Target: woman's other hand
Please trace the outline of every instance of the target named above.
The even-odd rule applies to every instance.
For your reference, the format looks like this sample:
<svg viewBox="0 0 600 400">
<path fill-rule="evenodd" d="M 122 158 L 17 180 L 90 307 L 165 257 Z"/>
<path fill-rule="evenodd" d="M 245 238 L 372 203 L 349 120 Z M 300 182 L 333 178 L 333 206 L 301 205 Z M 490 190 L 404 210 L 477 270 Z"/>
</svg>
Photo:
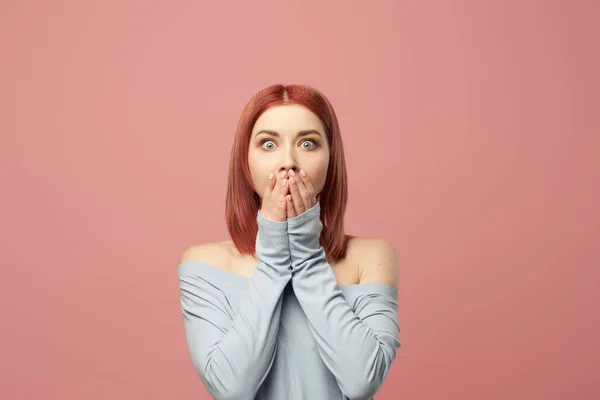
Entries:
<svg viewBox="0 0 600 400">
<path fill-rule="evenodd" d="M 289 192 L 289 182 L 286 177 L 287 173 L 283 171 L 276 175 L 271 172 L 268 177 L 268 182 L 266 186 L 265 193 L 263 194 L 260 214 L 266 219 L 279 222 L 283 222 L 286 221 L 287 215 L 287 205 L 288 201 L 286 196 Z"/>
<path fill-rule="evenodd" d="M 289 170 L 289 185 L 288 183 L 290 194 L 286 195 L 287 205 L 287 218 L 293 218 L 312 208 L 316 203 L 318 199 L 318 196 L 310 178 L 303 169 L 298 175 L 294 170 Z"/>
</svg>

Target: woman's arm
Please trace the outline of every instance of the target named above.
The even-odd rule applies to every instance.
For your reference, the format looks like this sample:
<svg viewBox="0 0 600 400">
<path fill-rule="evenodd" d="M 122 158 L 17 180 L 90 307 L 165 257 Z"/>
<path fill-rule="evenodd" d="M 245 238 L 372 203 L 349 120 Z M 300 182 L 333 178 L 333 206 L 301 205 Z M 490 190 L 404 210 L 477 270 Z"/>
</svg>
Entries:
<svg viewBox="0 0 600 400">
<path fill-rule="evenodd" d="M 326 259 L 323 247 L 318 243 L 322 227 L 320 219 L 320 205 L 318 201 L 313 207 L 297 217 L 288 219 L 288 231 L 293 270 L 292 284 L 297 298 L 308 319 L 311 331 L 316 341 L 322 359 L 337 380 L 341 390 L 349 399 L 371 399 L 380 388 L 396 355 L 396 350 L 400 347 L 397 314 L 397 291 L 387 285 L 380 285 L 379 290 L 361 296 L 352 306 L 348 304 Z M 394 251 L 391 261 L 387 253 L 385 262 L 391 263 L 397 268 Z"/>
<path fill-rule="evenodd" d="M 181 303 L 189 352 L 196 370 L 210 394 L 217 400 L 236 399 L 254 399 L 274 360 L 281 308 L 283 290 L 291 278 L 289 244 L 287 234 L 287 222 L 276 222 L 264 219 L 259 213 L 257 217 L 259 227 L 256 244 L 256 254 L 259 259 L 249 283 L 247 298 L 242 303 L 238 312 L 234 313 L 224 293 L 209 280 L 180 268 L 179 275 Z"/>
</svg>

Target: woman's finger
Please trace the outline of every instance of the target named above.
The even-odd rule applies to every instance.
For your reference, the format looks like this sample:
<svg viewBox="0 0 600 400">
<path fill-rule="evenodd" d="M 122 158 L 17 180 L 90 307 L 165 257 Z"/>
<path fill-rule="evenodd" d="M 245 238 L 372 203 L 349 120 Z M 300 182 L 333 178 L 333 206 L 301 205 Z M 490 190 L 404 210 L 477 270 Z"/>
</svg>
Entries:
<svg viewBox="0 0 600 400">
<path fill-rule="evenodd" d="M 316 202 L 316 191 L 314 187 L 310 178 L 304 170 L 301 170 L 300 173 L 301 181 L 303 182 L 306 189 L 308 193 L 308 196 L 310 200 L 311 208 Z"/>
<path fill-rule="evenodd" d="M 274 188 L 276 184 L 277 180 L 274 173 L 270 172 L 267 178 L 266 186 L 263 194 L 263 198 L 265 198 L 270 195 Z"/>
<path fill-rule="evenodd" d="M 292 198 L 290 194 L 288 194 L 287 196 L 286 194 L 287 218 L 293 218 L 297 216 L 297 215 L 294 204 Z"/>
<path fill-rule="evenodd" d="M 278 202 L 283 202 L 283 198 L 287 193 L 288 188 L 287 185 L 287 180 L 285 179 L 286 175 L 285 171 L 276 174 L 276 181 L 275 186 L 272 192 Z"/>
<path fill-rule="evenodd" d="M 306 207 L 303 199 L 300 192 L 299 184 L 302 185 L 300 181 L 297 176 L 291 176 L 290 181 L 290 191 L 295 210 L 297 215 L 301 214 L 305 211 Z M 289 172 L 292 174 L 292 171 Z"/>
<path fill-rule="evenodd" d="M 304 210 L 307 210 L 311 208 L 314 204 L 310 193 L 308 189 L 302 179 L 297 179 L 296 182 L 296 186 L 297 186 L 304 205 Z"/>
</svg>

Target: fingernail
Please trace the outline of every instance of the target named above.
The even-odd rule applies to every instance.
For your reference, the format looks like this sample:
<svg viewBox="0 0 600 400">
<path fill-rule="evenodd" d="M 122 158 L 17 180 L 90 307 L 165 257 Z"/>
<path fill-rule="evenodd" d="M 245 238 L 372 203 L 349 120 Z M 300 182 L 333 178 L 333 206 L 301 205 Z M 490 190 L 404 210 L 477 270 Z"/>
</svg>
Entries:
<svg viewBox="0 0 600 400">
<path fill-rule="evenodd" d="M 290 168 L 289 173 L 291 177 L 292 175 L 292 177 L 296 176 L 296 173 L 292 170 Z"/>
<path fill-rule="evenodd" d="M 274 175 L 272 172 L 270 173 L 268 178 L 270 179 L 268 180 L 272 180 Z"/>
<path fill-rule="evenodd" d="M 284 197 L 282 194 L 280 197 L 280 202 L 282 202 L 284 198 Z"/>
<path fill-rule="evenodd" d="M 284 179 L 282 182 L 282 186 L 285 187 L 287 183 L 287 179 Z"/>
<path fill-rule="evenodd" d="M 287 200 L 291 200 L 291 195 L 287 195 Z"/>
<path fill-rule="evenodd" d="M 303 170 L 300 171 L 300 172 L 302 176 L 306 176 L 307 175 L 305 171 Z"/>
<path fill-rule="evenodd" d="M 284 178 L 286 174 L 285 170 L 284 172 L 283 170 L 280 174 L 280 178 Z"/>
<path fill-rule="evenodd" d="M 294 177 L 293 176 L 290 180 L 292 184 L 296 184 L 296 181 Z"/>
</svg>

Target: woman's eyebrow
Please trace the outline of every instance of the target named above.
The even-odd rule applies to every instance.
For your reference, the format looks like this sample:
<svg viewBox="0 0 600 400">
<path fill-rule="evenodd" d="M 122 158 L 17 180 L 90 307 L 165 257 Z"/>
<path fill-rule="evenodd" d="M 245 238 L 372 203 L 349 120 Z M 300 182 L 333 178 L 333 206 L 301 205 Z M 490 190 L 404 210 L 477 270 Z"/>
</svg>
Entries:
<svg viewBox="0 0 600 400">
<path fill-rule="evenodd" d="M 311 134 L 315 134 L 319 136 L 321 136 L 321 134 L 319 131 L 312 129 L 313 130 L 309 130 L 299 131 L 297 135 L 298 136 L 303 137 L 301 136 L 306 136 Z"/>
<path fill-rule="evenodd" d="M 321 133 L 317 130 L 312 129 L 310 130 L 303 130 L 298 132 L 297 135 L 299 137 L 308 136 L 306 135 L 315 134 L 321 137 Z M 258 132 L 253 136 L 257 136 L 261 134 L 267 134 L 276 137 L 280 137 L 280 135 L 278 132 L 270 130 L 262 130 Z"/>
</svg>

